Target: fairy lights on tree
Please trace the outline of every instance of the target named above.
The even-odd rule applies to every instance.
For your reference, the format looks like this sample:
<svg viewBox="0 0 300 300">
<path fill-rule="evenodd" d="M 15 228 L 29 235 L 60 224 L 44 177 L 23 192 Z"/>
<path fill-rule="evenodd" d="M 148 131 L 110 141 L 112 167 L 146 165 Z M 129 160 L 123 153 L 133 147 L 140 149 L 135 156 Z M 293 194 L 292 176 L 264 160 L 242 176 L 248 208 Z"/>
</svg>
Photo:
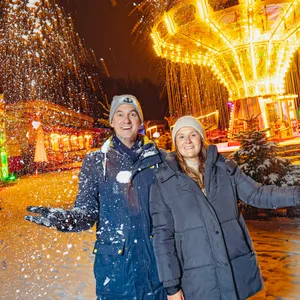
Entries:
<svg viewBox="0 0 300 300">
<path fill-rule="evenodd" d="M 44 100 L 56 103 L 83 113 L 88 113 L 90 109 L 89 103 L 97 100 L 96 93 L 100 86 L 96 72 L 91 71 L 93 66 L 97 64 L 93 52 L 85 47 L 77 34 L 74 30 L 71 18 L 66 17 L 60 8 L 54 1 L 48 0 L 0 0 L 0 34 L 1 38 L 0 49 L 0 82 L 6 103 L 12 103 L 29 100 Z"/>
</svg>

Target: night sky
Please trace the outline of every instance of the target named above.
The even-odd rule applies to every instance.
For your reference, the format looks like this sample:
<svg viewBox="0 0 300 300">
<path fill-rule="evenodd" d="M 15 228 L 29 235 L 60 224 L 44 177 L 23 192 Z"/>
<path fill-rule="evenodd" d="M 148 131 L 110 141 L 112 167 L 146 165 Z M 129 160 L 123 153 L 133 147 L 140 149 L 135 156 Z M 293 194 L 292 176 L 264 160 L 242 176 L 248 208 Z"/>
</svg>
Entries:
<svg viewBox="0 0 300 300">
<path fill-rule="evenodd" d="M 111 77 L 126 77 L 129 75 L 135 78 L 150 78 L 158 82 L 157 67 L 153 61 L 156 57 L 153 49 L 151 43 L 146 44 L 146 39 L 139 38 L 137 43 L 133 43 L 136 36 L 130 34 L 131 31 L 138 19 L 138 15 L 127 16 L 133 7 L 131 0 L 117 0 L 117 4 L 114 8 L 109 0 L 57 0 L 58 4 L 62 6 L 67 14 L 70 13 L 74 23 L 75 29 L 84 40 L 87 47 L 93 49 L 98 60 L 102 58 L 104 59 Z"/>
</svg>

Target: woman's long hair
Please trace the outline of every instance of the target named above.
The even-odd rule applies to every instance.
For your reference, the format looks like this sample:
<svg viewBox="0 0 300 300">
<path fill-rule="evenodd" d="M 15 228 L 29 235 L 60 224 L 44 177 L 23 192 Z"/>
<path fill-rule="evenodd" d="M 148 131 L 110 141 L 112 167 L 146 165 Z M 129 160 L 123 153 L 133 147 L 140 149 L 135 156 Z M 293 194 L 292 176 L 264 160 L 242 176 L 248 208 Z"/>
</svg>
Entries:
<svg viewBox="0 0 300 300">
<path fill-rule="evenodd" d="M 194 180 L 199 186 L 202 190 L 204 187 L 204 172 L 206 157 L 207 149 L 209 145 L 209 143 L 201 137 L 201 148 L 199 154 L 199 174 L 195 173 L 195 171 L 190 168 L 187 164 L 183 157 L 180 153 L 176 145 L 176 138 L 175 141 L 175 154 L 178 162 L 181 168 L 182 172 L 186 174 Z"/>
</svg>

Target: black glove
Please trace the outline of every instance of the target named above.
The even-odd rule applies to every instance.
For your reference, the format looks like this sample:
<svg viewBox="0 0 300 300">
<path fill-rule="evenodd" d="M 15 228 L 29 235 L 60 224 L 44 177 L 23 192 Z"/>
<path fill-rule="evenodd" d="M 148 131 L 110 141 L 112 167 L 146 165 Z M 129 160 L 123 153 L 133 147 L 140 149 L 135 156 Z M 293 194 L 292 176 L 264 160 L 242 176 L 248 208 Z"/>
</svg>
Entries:
<svg viewBox="0 0 300 300">
<path fill-rule="evenodd" d="M 59 229 L 72 230 L 74 226 L 71 216 L 69 211 L 57 208 L 53 208 L 37 206 L 30 206 L 26 208 L 30 212 L 34 213 L 39 214 L 39 216 L 35 216 L 29 215 L 25 216 L 25 220 L 27 220 L 35 223 L 39 225 L 42 225 L 48 227 L 56 227 Z"/>
</svg>

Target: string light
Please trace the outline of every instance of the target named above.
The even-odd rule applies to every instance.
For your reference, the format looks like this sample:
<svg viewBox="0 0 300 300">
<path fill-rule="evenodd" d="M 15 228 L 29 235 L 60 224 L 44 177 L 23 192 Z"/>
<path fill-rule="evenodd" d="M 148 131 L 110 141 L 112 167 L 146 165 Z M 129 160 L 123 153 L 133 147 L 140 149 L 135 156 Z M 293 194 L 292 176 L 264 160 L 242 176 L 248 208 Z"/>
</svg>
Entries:
<svg viewBox="0 0 300 300">
<path fill-rule="evenodd" d="M 284 78 L 290 64 L 290 59 L 299 46 L 300 17 L 296 12 L 300 7 L 300 1 L 282 1 L 278 4 L 274 3 L 258 3 L 252 0 L 240 1 L 239 5 L 227 9 L 215 10 L 209 5 L 207 0 L 186 0 L 177 2 L 171 9 L 164 13 L 163 20 L 158 18 L 152 28 L 152 36 L 161 36 L 153 39 L 155 47 L 162 49 L 160 56 L 174 62 L 181 61 L 175 53 L 166 52 L 166 48 L 180 46 L 184 57 L 183 62 L 201 65 L 206 65 L 205 57 L 209 57 L 211 70 L 218 75 L 219 81 L 225 85 L 234 100 L 242 98 L 267 95 L 271 92 L 275 94 L 284 94 Z M 161 22 L 165 22 L 169 33 L 163 36 Z M 185 17 L 188 12 L 198 13 L 199 17 Z M 198 55 L 198 60 L 188 58 L 193 55 Z M 195 6 L 195 10 L 190 10 L 191 6 Z M 159 47 L 164 44 L 165 48 Z"/>
</svg>

